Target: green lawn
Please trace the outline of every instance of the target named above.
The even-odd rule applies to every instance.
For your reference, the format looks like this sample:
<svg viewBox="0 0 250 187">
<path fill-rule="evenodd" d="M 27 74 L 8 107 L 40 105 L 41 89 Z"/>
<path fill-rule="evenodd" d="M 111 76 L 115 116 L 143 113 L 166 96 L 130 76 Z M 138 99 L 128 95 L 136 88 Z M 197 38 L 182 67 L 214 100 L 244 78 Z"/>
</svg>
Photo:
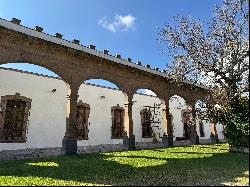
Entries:
<svg viewBox="0 0 250 187">
<path fill-rule="evenodd" d="M 217 144 L 215 145 L 199 145 L 161 149 L 142 150 L 136 151 L 118 152 L 100 153 L 84 155 L 78 155 L 44 158 L 40 158 L 10 161 L 0 161 L 0 185 L 138 185 L 223 185 L 249 185 L 249 155 L 245 154 L 228 152 L 228 144 Z"/>
</svg>

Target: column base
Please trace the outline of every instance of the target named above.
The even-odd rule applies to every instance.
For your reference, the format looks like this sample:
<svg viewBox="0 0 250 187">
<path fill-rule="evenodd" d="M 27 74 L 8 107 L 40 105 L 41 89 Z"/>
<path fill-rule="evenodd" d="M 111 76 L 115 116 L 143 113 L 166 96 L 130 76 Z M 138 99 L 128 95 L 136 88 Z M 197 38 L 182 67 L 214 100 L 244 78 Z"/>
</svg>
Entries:
<svg viewBox="0 0 250 187">
<path fill-rule="evenodd" d="M 193 144 L 199 144 L 199 137 L 196 132 L 194 135 L 190 137 L 190 142 Z"/>
<path fill-rule="evenodd" d="M 64 137 L 62 141 L 62 148 L 63 154 L 76 154 L 77 152 L 77 140 L 67 137 Z"/>
<path fill-rule="evenodd" d="M 129 150 L 136 150 L 135 143 L 135 135 L 131 136 L 133 137 L 129 137 L 125 136 L 123 139 L 123 143 L 124 147 L 128 149 Z"/>
<path fill-rule="evenodd" d="M 219 143 L 218 134 L 212 134 L 210 135 L 211 143 L 215 144 L 218 143 Z"/>
<path fill-rule="evenodd" d="M 163 147 L 173 147 L 173 136 L 171 135 L 166 135 L 164 134 L 162 138 L 162 141 Z"/>
</svg>

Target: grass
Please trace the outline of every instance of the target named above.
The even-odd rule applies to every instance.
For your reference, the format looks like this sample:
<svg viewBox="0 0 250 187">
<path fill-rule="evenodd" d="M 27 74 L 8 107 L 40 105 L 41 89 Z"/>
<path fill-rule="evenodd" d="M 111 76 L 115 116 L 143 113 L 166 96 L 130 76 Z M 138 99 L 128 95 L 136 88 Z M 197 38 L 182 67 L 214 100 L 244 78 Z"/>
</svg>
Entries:
<svg viewBox="0 0 250 187">
<path fill-rule="evenodd" d="M 247 154 L 228 152 L 228 144 L 216 144 L 214 145 L 197 145 L 182 147 L 177 147 L 162 149 L 141 150 L 133 151 L 100 153 L 84 155 L 76 155 L 45 158 L 39 158 L 10 161 L 0 161 L 0 185 L 62 185 L 60 186 L 69 185 L 126 185 L 139 186 L 144 185 L 153 186 L 172 185 L 182 185 L 180 186 L 195 185 L 249 185 L 249 155 Z"/>
</svg>

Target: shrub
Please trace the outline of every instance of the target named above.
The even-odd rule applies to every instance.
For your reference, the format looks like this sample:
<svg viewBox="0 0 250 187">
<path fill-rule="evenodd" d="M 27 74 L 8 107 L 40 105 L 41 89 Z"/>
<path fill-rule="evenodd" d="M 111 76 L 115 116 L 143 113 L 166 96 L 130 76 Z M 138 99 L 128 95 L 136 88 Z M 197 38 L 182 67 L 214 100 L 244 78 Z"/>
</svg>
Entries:
<svg viewBox="0 0 250 187">
<path fill-rule="evenodd" d="M 240 147 L 249 147 L 249 98 L 244 97 L 246 98 L 240 98 L 240 100 L 237 105 L 232 105 L 222 112 L 220 112 L 219 118 L 219 122 L 223 124 L 224 124 L 225 130 L 224 128 L 225 132 L 224 133 L 226 138 L 231 146 Z"/>
</svg>

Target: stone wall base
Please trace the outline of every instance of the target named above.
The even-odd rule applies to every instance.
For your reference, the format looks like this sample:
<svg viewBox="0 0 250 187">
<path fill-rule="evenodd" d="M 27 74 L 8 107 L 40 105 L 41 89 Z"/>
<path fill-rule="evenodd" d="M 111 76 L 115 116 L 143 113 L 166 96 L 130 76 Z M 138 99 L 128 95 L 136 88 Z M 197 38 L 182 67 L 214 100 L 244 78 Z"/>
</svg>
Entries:
<svg viewBox="0 0 250 187">
<path fill-rule="evenodd" d="M 136 146 L 135 144 L 137 150 L 144 149 L 159 148 L 163 148 L 164 147 L 162 143 L 163 142 L 158 142 L 154 143 L 150 142 L 136 142 Z"/>
<path fill-rule="evenodd" d="M 121 144 L 100 144 L 102 145 L 88 146 L 81 146 L 77 147 L 77 153 L 81 154 L 92 153 L 100 152 L 117 151 L 124 151 L 129 149 L 123 146 L 125 145 Z"/>
<path fill-rule="evenodd" d="M 12 150 L 8 150 L 0 151 L 0 160 L 6 160 L 23 159 L 28 158 L 41 157 L 58 156 L 63 155 L 62 152 L 62 148 L 56 147 L 54 148 L 36 148 L 28 149 Z"/>
<path fill-rule="evenodd" d="M 8 150 L 0 151 L 0 160 L 6 160 L 23 159 L 27 158 L 44 157 L 50 157 L 64 155 L 64 151 L 63 148 L 57 147 L 53 148 L 38 148 L 28 149 L 12 150 Z M 80 154 L 94 153 L 98 152 L 117 151 L 124 151 L 129 150 L 129 148 L 124 146 L 124 144 L 101 144 L 103 145 L 87 146 L 81 146 L 77 147 L 77 153 Z M 153 142 L 137 142 L 136 141 L 135 146 L 137 150 L 144 149 L 160 148 L 164 148 L 164 144 L 161 142 L 151 143 Z M 192 145 L 191 141 L 189 140 L 184 140 L 180 141 L 174 141 L 173 144 L 175 146 L 185 146 Z M 211 144 L 211 140 L 209 139 L 200 139 L 200 144 Z M 220 142 L 225 142 L 225 140 L 220 140 Z"/>
</svg>

